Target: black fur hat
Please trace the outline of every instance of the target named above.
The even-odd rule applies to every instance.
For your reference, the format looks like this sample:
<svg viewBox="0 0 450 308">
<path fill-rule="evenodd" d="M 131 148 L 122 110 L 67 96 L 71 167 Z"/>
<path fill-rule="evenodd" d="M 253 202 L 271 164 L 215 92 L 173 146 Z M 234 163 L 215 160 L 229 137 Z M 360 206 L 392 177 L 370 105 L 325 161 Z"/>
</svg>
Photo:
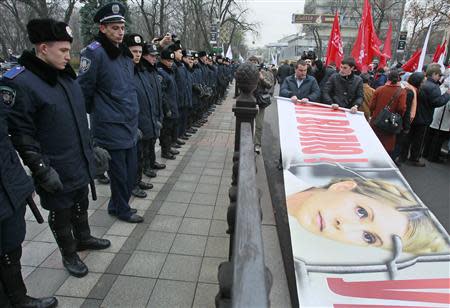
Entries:
<svg viewBox="0 0 450 308">
<path fill-rule="evenodd" d="M 35 44 L 44 42 L 61 41 L 69 41 L 71 44 L 73 40 L 72 33 L 70 28 L 66 23 L 57 21 L 52 19 L 33 19 L 28 22 L 27 27 L 28 36 L 31 43 Z"/>
<path fill-rule="evenodd" d="M 124 41 L 124 42 L 127 47 L 138 46 L 143 46 L 145 42 L 144 41 L 142 36 L 138 34 L 132 33 L 134 34 L 129 34 L 125 36 Z"/>
</svg>

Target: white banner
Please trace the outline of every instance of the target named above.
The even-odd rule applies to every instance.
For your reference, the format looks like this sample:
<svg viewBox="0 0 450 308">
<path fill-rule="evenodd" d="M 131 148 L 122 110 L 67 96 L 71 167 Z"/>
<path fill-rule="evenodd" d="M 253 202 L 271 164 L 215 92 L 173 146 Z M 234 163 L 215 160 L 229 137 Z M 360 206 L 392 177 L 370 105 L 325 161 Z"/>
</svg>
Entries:
<svg viewBox="0 0 450 308">
<path fill-rule="evenodd" d="M 414 193 L 386 152 L 361 113 L 352 114 L 346 110 L 332 110 L 329 106 L 318 104 L 293 104 L 289 99 L 277 98 L 286 200 L 300 307 L 450 307 L 450 240 L 448 234 L 429 210 Z"/>
</svg>

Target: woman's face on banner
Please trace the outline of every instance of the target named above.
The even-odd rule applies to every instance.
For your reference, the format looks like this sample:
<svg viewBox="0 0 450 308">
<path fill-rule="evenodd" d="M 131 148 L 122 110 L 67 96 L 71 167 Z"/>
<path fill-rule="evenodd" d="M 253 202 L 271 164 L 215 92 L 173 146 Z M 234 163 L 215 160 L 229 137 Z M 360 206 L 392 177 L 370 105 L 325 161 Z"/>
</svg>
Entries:
<svg viewBox="0 0 450 308">
<path fill-rule="evenodd" d="M 344 181 L 332 185 L 327 189 L 318 190 L 310 195 L 303 203 L 295 215 L 300 224 L 310 232 L 335 240 L 347 243 L 364 246 L 373 246 L 388 249 L 392 246 L 392 235 L 399 235 L 402 239 L 407 230 L 408 224 L 408 220 L 406 216 L 395 209 L 395 204 L 391 204 L 386 200 L 379 200 L 351 191 L 357 184 L 352 181 Z"/>
</svg>

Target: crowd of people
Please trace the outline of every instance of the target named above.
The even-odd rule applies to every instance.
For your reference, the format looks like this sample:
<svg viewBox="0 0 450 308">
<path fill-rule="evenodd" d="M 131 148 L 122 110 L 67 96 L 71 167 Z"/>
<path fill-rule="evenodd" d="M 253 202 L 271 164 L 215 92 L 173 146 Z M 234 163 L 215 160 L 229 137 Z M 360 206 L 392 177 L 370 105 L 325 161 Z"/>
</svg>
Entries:
<svg viewBox="0 0 450 308">
<path fill-rule="evenodd" d="M 39 196 L 40 204 L 48 213 L 48 223 L 61 253 L 63 265 L 72 276 L 83 277 L 89 272 L 88 268 L 78 255 L 77 251 L 105 249 L 111 245 L 109 240 L 92 236 L 88 220 L 89 192 L 96 201 L 95 179 L 110 184 L 111 196 L 108 206 L 108 214 L 128 223 L 141 223 L 144 219 L 129 204 L 131 196 L 146 198 L 146 191 L 153 185 L 143 180 L 143 174 L 150 178 L 157 176 L 156 170 L 167 167 L 156 160 L 155 145 L 159 138 L 162 159 L 174 160 L 179 153 L 178 149 L 208 120 L 216 105 L 220 105 L 233 78 L 236 66 L 227 58 L 213 53 L 185 49 L 175 35 L 169 34 L 146 42 L 142 35 L 136 33 L 125 35 L 125 8 L 121 3 L 113 2 L 102 7 L 95 13 L 94 20 L 99 26 L 98 37 L 81 52 L 78 75 L 69 63 L 72 39 L 72 31 L 66 23 L 50 19 L 33 19 L 27 25 L 28 37 L 34 48 L 23 52 L 18 61 L 19 65 L 6 72 L 0 80 L 0 137 L 1 160 L 0 211 L 0 307 L 57 307 L 56 297 L 37 298 L 29 297 L 21 273 L 22 244 L 26 231 L 25 214 L 26 204 L 30 206 L 38 221 L 44 221 L 33 199 L 34 190 Z M 29 168 L 30 178 L 23 165 Z"/>
<path fill-rule="evenodd" d="M 344 107 L 353 112 L 362 111 L 379 139 L 397 165 L 407 162 L 412 166 L 423 167 L 425 163 L 422 158 L 427 158 L 430 162 L 443 163 L 448 159 L 442 157 L 441 150 L 449 140 L 450 134 L 450 69 L 444 75 L 440 64 L 432 63 L 423 68 L 422 72 L 409 73 L 402 71 L 401 67 L 384 68 L 377 68 L 376 63 L 372 65 L 367 73 L 362 73 L 357 70 L 355 60 L 350 57 L 344 59 L 338 69 L 333 63 L 325 67 L 322 61 L 316 58 L 315 53 L 310 51 L 306 53 L 293 65 L 286 61 L 278 68 L 277 79 L 280 84 L 280 96 L 289 98 L 295 103 L 301 103 L 310 101 L 329 104 L 334 108 Z M 377 126 L 376 121 L 386 107 L 391 113 L 398 114 L 401 119 L 401 129 L 396 132 L 388 131 Z M 450 141 L 446 147 L 450 150 Z"/>
</svg>

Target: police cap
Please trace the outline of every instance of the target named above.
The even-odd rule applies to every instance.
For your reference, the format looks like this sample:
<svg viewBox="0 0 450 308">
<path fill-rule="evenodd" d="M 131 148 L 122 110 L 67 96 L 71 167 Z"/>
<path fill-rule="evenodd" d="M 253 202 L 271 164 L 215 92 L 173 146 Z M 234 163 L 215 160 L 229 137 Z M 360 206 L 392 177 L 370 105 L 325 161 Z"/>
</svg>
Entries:
<svg viewBox="0 0 450 308">
<path fill-rule="evenodd" d="M 172 46 L 172 50 L 174 51 L 181 50 L 183 49 L 180 41 L 179 40 L 177 41 L 173 44 L 170 46 Z"/>
<path fill-rule="evenodd" d="M 172 48 L 171 45 L 164 47 L 160 54 L 161 59 L 170 60 L 174 60 L 175 56 Z"/>
<path fill-rule="evenodd" d="M 152 43 L 148 43 L 150 44 L 145 44 L 143 48 L 143 54 L 146 55 L 148 54 L 157 56 L 159 53 L 158 49 L 156 45 Z"/>
<path fill-rule="evenodd" d="M 118 2 L 112 2 L 105 5 L 99 9 L 96 13 L 94 17 L 94 22 L 97 23 L 103 24 L 110 23 L 121 23 L 125 22 L 125 14 L 126 10 L 124 5 L 122 3 Z"/>
<path fill-rule="evenodd" d="M 200 58 L 206 56 L 207 55 L 206 51 L 199 51 L 198 54 L 199 59 Z"/>
<path fill-rule="evenodd" d="M 221 54 L 217 54 L 216 56 L 216 60 L 222 59 L 223 58 Z"/>
<path fill-rule="evenodd" d="M 144 42 L 144 41 L 141 35 L 134 33 L 132 34 L 127 34 L 124 39 L 124 42 L 127 47 L 138 46 L 143 46 Z"/>
<path fill-rule="evenodd" d="M 183 57 L 195 57 L 195 53 L 191 50 L 182 50 Z"/>
<path fill-rule="evenodd" d="M 57 21 L 52 19 L 33 19 L 28 22 L 27 27 L 28 36 L 31 43 L 34 44 L 45 42 L 60 41 L 67 41 L 71 43 L 73 42 L 72 32 L 70 28 L 66 23 Z"/>
</svg>

